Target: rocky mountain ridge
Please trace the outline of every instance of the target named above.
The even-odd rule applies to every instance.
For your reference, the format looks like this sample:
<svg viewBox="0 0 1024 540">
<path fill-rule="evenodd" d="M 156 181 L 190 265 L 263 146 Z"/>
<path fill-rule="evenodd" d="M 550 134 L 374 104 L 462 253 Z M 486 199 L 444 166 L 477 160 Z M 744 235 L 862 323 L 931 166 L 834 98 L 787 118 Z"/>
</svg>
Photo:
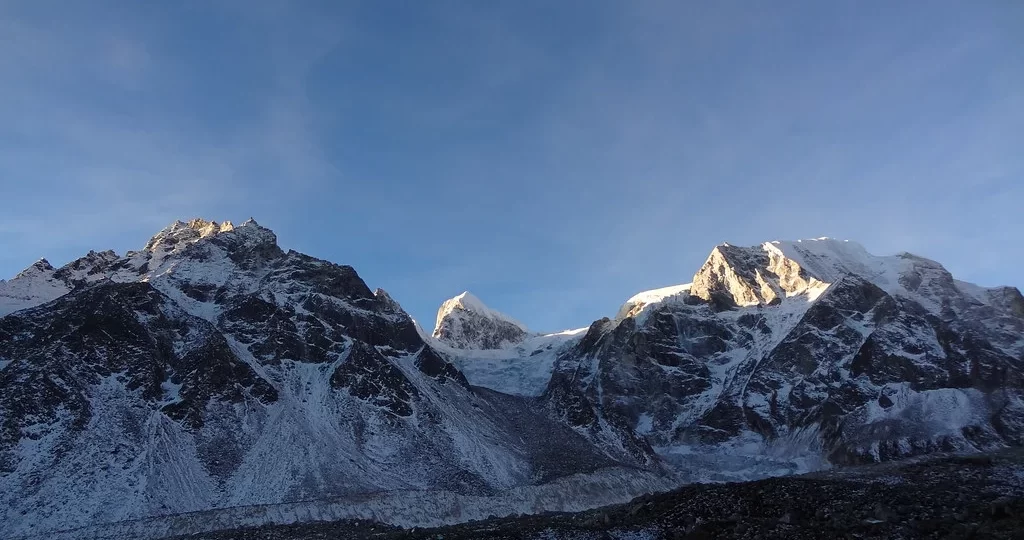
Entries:
<svg viewBox="0 0 1024 540">
<path fill-rule="evenodd" d="M 1020 294 L 1015 288 L 984 289 L 956 281 L 940 264 L 908 254 L 875 258 L 855 243 L 821 239 L 810 242 L 770 243 L 751 248 L 718 245 L 691 283 L 626 303 L 617 319 L 596 321 L 572 353 L 564 355 L 555 366 L 549 392 L 573 424 L 601 433 L 605 424 L 640 433 L 666 459 L 690 460 L 695 447 L 730 455 L 771 455 L 808 464 L 821 459 L 831 463 L 870 461 L 946 449 L 982 448 L 1021 443 L 1021 369 L 1024 363 L 1024 322 L 1018 309 Z"/>
<path fill-rule="evenodd" d="M 173 224 L 156 235 L 143 249 L 113 260 L 91 255 L 55 271 L 47 268 L 4 284 L 5 298 L 25 302 L 0 320 L 0 499 L 2 536 L 52 532 L 86 525 L 209 509 L 384 492 L 439 490 L 481 496 L 574 474 L 610 470 L 624 465 L 525 400 L 470 386 L 460 371 L 422 340 L 411 318 L 383 291 L 372 292 L 352 269 L 277 247 L 275 234 L 251 220 L 235 228 L 198 220 Z M 51 301 L 49 284 L 75 269 L 94 277 Z M 652 475 L 627 490 L 663 481 Z"/>
<path fill-rule="evenodd" d="M 273 232 L 250 220 L 240 225 L 196 220 L 169 225 L 138 251 L 91 253 L 57 270 L 43 260 L 0 286 L 0 495 L 5 537 L 179 513 L 329 498 L 433 490 L 487 498 L 516 489 L 547 493 L 523 509 L 502 502 L 507 512 L 564 509 L 550 490 L 571 493 L 589 479 L 634 477 L 617 492 L 605 481 L 609 501 L 690 481 L 752 478 L 948 450 L 979 450 L 1024 444 L 1024 299 L 1016 288 L 987 289 L 957 281 L 938 263 L 908 254 L 877 258 L 852 241 L 771 242 L 750 248 L 718 245 L 688 284 L 639 293 L 615 314 L 576 331 L 539 335 L 466 292 L 442 304 L 433 334 L 427 336 L 385 291 L 371 291 L 353 269 L 280 248 Z M 380 520 L 404 524 L 399 504 Z"/>
</svg>

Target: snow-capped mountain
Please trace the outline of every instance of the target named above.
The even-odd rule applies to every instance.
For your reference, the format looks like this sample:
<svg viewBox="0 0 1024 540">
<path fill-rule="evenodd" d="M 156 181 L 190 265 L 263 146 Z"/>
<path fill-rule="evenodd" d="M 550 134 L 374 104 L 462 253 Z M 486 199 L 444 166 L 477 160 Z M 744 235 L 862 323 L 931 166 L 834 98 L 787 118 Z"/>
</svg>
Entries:
<svg viewBox="0 0 1024 540">
<path fill-rule="evenodd" d="M 196 220 L 176 223 L 160 232 L 143 249 L 113 260 L 92 255 L 55 271 L 41 263 L 3 285 L 6 297 L 20 300 L 19 310 L 0 319 L 0 513 L 0 537 L 67 529 L 91 524 L 217 508 L 410 490 L 441 490 L 479 496 L 579 473 L 613 469 L 619 463 L 527 400 L 471 386 L 446 357 L 424 343 L 409 316 L 382 291 L 372 292 L 352 269 L 277 247 L 275 234 L 251 220 L 239 226 Z M 87 267 L 85 281 L 64 282 L 61 276 Z"/>
<path fill-rule="evenodd" d="M 15 311 L 50 301 L 66 294 L 76 287 L 105 279 L 109 273 L 109 267 L 119 258 L 111 250 L 99 253 L 90 251 L 87 255 L 57 270 L 45 259 L 41 259 L 21 272 L 10 281 L 0 280 L 0 317 Z"/>
<path fill-rule="evenodd" d="M 426 335 L 387 292 L 370 290 L 354 269 L 279 248 L 274 233 L 251 220 L 239 225 L 195 220 L 173 223 L 137 251 L 91 253 L 57 270 L 42 260 L 0 285 L 0 535 L 5 537 L 162 516 L 160 526 L 116 525 L 137 535 L 206 530 L 218 524 L 357 515 L 402 524 L 444 523 L 480 517 L 487 507 L 503 513 L 573 509 L 621 500 L 688 479 L 744 478 L 930 452 L 1024 444 L 1024 298 L 1015 288 L 983 288 L 955 280 L 940 264 L 908 254 L 875 257 L 855 243 L 827 239 L 768 243 L 753 247 L 717 246 L 689 283 L 643 292 L 627 300 L 615 315 L 578 330 L 539 335 L 466 293 L 443 303 L 432 335 Z M 196 520 L 165 516 L 199 510 Z"/>
<path fill-rule="evenodd" d="M 545 395 L 571 424 L 609 444 L 619 440 L 634 446 L 633 433 L 641 435 L 663 459 L 680 463 L 697 463 L 708 454 L 734 457 L 731 467 L 742 468 L 770 457 L 793 469 L 891 458 L 938 450 L 980 449 L 1024 442 L 1024 377 L 1024 322 L 1020 292 L 1010 288 L 986 289 L 956 281 L 939 263 L 908 254 L 876 258 L 854 243 L 823 239 L 799 242 L 774 242 L 751 248 L 718 245 L 689 284 L 639 294 L 622 306 L 616 319 L 597 320 L 573 349 L 560 357 Z"/>
<path fill-rule="evenodd" d="M 489 308 L 475 296 L 467 291 L 444 302 L 438 311 L 432 336 L 447 345 L 460 349 L 492 350 L 509 348 L 522 342 L 531 335 L 527 327 L 509 316 Z"/>
<path fill-rule="evenodd" d="M 467 291 L 444 302 L 438 311 L 435 328 L 431 336 L 422 336 L 435 349 L 445 354 L 476 385 L 515 396 L 536 397 L 542 394 L 551 376 L 556 358 L 572 343 L 580 337 L 586 328 L 547 334 L 529 332 L 528 328 L 509 316 L 486 306 L 481 300 Z"/>
</svg>

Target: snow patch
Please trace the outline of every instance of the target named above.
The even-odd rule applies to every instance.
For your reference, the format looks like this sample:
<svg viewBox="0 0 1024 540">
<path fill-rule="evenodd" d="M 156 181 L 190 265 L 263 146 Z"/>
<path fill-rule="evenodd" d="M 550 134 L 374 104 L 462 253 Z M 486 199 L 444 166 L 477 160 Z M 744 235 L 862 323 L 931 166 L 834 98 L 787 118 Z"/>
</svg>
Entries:
<svg viewBox="0 0 1024 540">
<path fill-rule="evenodd" d="M 908 420 L 920 426 L 926 426 L 936 433 L 958 433 L 965 427 L 985 421 L 985 413 L 988 409 L 984 404 L 985 396 L 979 390 L 946 388 L 915 392 L 907 384 L 891 385 L 886 386 L 896 391 L 887 395 L 893 404 L 885 409 L 876 401 L 870 401 L 865 408 L 864 421 L 868 424 L 891 420 Z"/>
<path fill-rule="evenodd" d="M 617 313 L 615 319 L 619 320 L 629 317 L 635 317 L 645 310 L 648 306 L 664 302 L 669 299 L 682 298 L 688 294 L 692 286 L 692 282 L 687 284 L 677 285 L 660 288 L 641 292 L 628 299 L 620 308 Z"/>
</svg>

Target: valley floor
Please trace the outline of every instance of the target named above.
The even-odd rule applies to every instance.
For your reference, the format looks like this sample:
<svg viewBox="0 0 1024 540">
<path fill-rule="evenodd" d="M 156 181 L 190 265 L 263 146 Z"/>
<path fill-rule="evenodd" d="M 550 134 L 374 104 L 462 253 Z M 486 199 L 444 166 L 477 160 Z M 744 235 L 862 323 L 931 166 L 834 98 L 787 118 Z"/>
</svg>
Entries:
<svg viewBox="0 0 1024 540">
<path fill-rule="evenodd" d="M 748 538 L 809 539 L 832 538 L 1024 538 L 1024 449 L 1015 449 L 985 455 L 947 456 L 742 483 L 689 485 L 672 492 L 641 497 L 625 504 L 572 514 L 551 514 L 489 520 L 433 529 L 403 530 L 369 522 L 313 523 L 234 530 L 186 537 L 195 540 L 399 539 L 605 539 Z"/>
</svg>

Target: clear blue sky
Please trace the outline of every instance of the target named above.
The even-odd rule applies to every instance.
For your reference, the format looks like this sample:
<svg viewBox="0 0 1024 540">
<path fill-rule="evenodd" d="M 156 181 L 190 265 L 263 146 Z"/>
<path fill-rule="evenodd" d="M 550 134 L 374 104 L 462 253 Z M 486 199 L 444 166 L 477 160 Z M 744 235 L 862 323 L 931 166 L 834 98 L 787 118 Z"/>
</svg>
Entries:
<svg viewBox="0 0 1024 540">
<path fill-rule="evenodd" d="M 641 290 L 688 281 L 715 244 L 827 236 L 856 239 L 878 255 L 907 250 L 937 259 L 961 277 L 987 285 L 1024 283 L 1024 3 L 1018 0 L 737 2 L 629 1 L 304 2 L 222 1 L 0 1 L 0 276 L 10 277 L 42 255 L 61 265 L 91 249 L 138 250 L 152 234 L 176 218 L 245 219 L 251 215 L 277 232 L 282 246 L 355 267 L 371 287 L 384 287 L 428 328 L 441 301 L 466 289 L 539 331 L 586 325 Z"/>
</svg>

